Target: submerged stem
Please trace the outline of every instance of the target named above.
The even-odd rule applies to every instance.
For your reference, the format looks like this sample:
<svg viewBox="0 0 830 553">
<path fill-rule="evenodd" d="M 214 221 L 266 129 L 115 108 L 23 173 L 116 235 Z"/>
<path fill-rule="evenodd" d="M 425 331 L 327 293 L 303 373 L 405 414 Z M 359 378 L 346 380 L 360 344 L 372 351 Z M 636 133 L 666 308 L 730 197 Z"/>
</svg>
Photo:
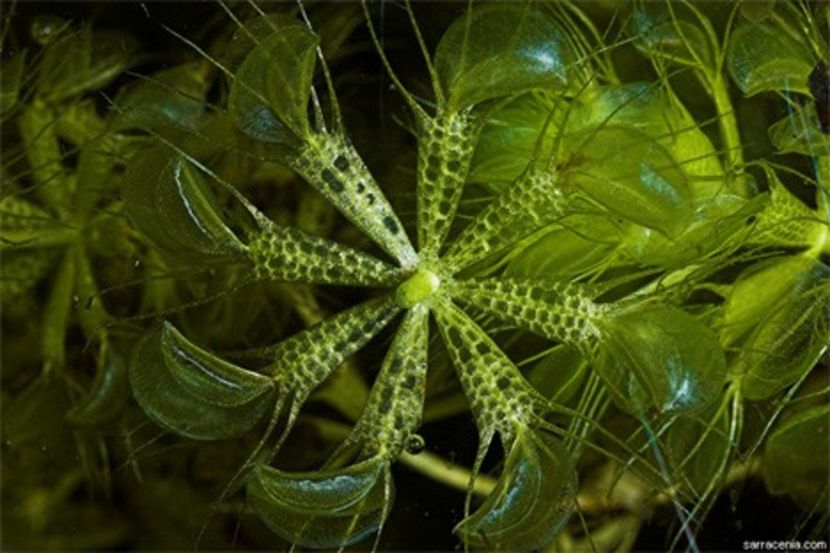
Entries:
<svg viewBox="0 0 830 553">
<path fill-rule="evenodd" d="M 721 137 L 728 167 L 728 173 L 738 194 L 744 197 L 749 197 L 749 189 L 744 170 L 744 162 L 741 139 L 736 116 L 727 85 L 722 74 L 718 73 L 709 77 L 708 81 L 712 94 L 717 112 Z"/>
</svg>

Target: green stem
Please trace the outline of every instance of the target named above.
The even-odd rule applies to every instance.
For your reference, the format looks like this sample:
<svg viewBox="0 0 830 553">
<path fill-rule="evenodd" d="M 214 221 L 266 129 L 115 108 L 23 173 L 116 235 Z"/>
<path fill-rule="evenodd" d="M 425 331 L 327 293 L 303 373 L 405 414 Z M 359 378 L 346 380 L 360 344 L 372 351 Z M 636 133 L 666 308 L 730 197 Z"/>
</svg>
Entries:
<svg viewBox="0 0 830 553">
<path fill-rule="evenodd" d="M 64 255 L 61 261 L 43 314 L 41 334 L 41 348 L 44 364 L 44 372 L 48 374 L 63 367 L 65 360 L 65 345 L 66 331 L 72 309 L 76 269 L 76 259 L 75 248 L 71 247 Z"/>
<path fill-rule="evenodd" d="M 830 156 L 826 155 L 816 157 L 816 178 L 817 182 L 816 201 L 818 208 L 818 212 L 830 222 Z"/>
<path fill-rule="evenodd" d="M 71 192 L 61 160 L 60 145 L 55 127 L 56 117 L 52 110 L 41 101 L 36 101 L 24 109 L 18 118 L 19 131 L 25 146 L 27 158 L 38 193 L 43 201 L 58 214 L 66 214 Z"/>
<path fill-rule="evenodd" d="M 471 473 L 467 468 L 453 463 L 434 454 L 425 451 L 415 455 L 404 452 L 399 459 L 403 464 L 440 483 L 465 492 L 470 481 Z M 490 476 L 478 475 L 474 481 L 472 493 L 481 497 L 485 497 L 491 493 L 496 484 L 496 480 Z"/>
<path fill-rule="evenodd" d="M 749 191 L 744 171 L 744 163 L 741 140 L 736 117 L 727 86 L 722 75 L 718 73 L 707 77 L 707 82 L 711 89 L 717 112 L 721 136 L 730 179 L 736 188 L 735 192 L 745 197 L 749 197 Z"/>
</svg>

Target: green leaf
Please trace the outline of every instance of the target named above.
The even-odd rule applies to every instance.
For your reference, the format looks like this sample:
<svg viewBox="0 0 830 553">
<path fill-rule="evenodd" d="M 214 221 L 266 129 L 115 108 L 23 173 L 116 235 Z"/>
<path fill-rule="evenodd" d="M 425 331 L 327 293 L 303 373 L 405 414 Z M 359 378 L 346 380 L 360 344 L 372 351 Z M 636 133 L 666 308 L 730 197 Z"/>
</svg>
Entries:
<svg viewBox="0 0 830 553">
<path fill-rule="evenodd" d="M 285 128 L 298 138 L 305 140 L 311 133 L 308 115 L 308 107 L 319 41 L 318 37 L 298 22 L 272 19 L 273 27 L 271 34 L 259 41 L 242 63 L 232 80 L 229 101 L 229 109 L 240 130 L 257 139 L 282 143 L 287 138 Z"/>
<path fill-rule="evenodd" d="M 42 373 L 3 406 L 5 412 L 2 423 L 3 438 L 6 447 L 18 454 L 25 452 L 29 462 L 36 462 L 35 466 L 42 466 L 44 460 L 55 462 L 51 457 L 64 454 L 71 457 L 75 452 L 72 447 L 72 437 L 63 419 L 65 413 L 70 404 L 66 387 L 60 379 Z"/>
<path fill-rule="evenodd" d="M 740 12 L 741 16 L 754 23 L 758 23 L 762 21 L 772 14 L 774 10 L 776 0 L 742 0 L 740 6 Z"/>
<path fill-rule="evenodd" d="M 100 296 L 98 283 L 93 268 L 91 252 L 83 247 L 76 247 L 74 251 L 76 259 L 75 291 L 76 301 L 83 297 L 85 301 L 82 309 L 78 309 L 77 317 L 81 328 L 85 336 L 92 337 L 102 332 L 106 325 L 114 319 L 109 315 Z M 116 352 L 111 351 L 106 343 L 101 345 L 114 356 L 119 356 Z M 102 337 L 102 342 L 106 340 L 105 333 Z"/>
<path fill-rule="evenodd" d="M 728 47 L 726 61 L 728 71 L 738 87 L 745 95 L 750 96 L 762 92 L 783 90 L 809 94 L 808 77 L 815 64 L 814 56 L 805 44 L 769 22 L 752 23 L 746 22 L 733 31 Z"/>
<path fill-rule="evenodd" d="M 705 70 L 713 67 L 715 57 L 706 34 L 699 24 L 686 19 L 679 12 L 682 3 L 675 3 L 674 13 L 668 8 L 668 2 L 638 2 L 633 15 L 629 22 L 628 34 L 636 39 L 635 46 L 648 56 Z"/>
<path fill-rule="evenodd" d="M 181 155 L 160 148 L 146 151 L 131 163 L 125 175 L 124 191 L 125 209 L 133 223 L 158 246 L 173 255 L 191 262 L 204 262 L 208 260 L 228 260 L 241 255 L 245 247 L 223 221 L 216 201 L 200 171 Z"/>
<path fill-rule="evenodd" d="M 41 102 L 24 104 L 16 119 L 21 140 L 25 147 L 25 153 L 31 171 L 30 175 L 36 186 L 36 192 L 45 205 L 53 212 L 63 215 L 71 208 L 74 183 L 62 162 L 63 158 L 56 129 L 57 116 L 55 111 Z"/>
<path fill-rule="evenodd" d="M 670 237 L 676 237 L 687 227 L 692 216 L 688 179 L 677 162 L 666 148 L 641 132 L 621 127 L 608 126 L 597 130 L 587 130 L 582 136 L 576 135 L 573 140 L 580 146 L 570 155 L 576 165 L 567 169 L 563 177 L 568 184 L 583 192 L 614 213 L 630 221 L 659 231 Z"/>
<path fill-rule="evenodd" d="M 721 326 L 721 337 L 725 346 L 731 346 L 761 321 L 765 314 L 775 309 L 784 299 L 789 300 L 798 296 L 814 285 L 818 279 L 828 276 L 828 267 L 816 260 L 805 256 L 786 256 L 755 264 L 741 274 L 725 302 Z"/>
<path fill-rule="evenodd" d="M 419 253 L 422 258 L 431 259 L 438 256 L 455 218 L 458 206 L 466 184 L 474 147 L 479 130 L 477 121 L 467 111 L 440 113 L 434 118 L 418 117 L 417 198 L 417 222 Z"/>
<path fill-rule="evenodd" d="M 101 154 L 109 148 L 102 145 L 107 140 L 113 140 L 114 136 L 107 136 L 107 122 L 99 113 L 94 98 L 86 97 L 74 101 L 66 106 L 61 106 L 61 110 L 55 113 L 55 127 L 57 135 L 62 139 L 80 148 L 79 155 L 88 150 Z M 97 144 L 95 148 L 91 147 L 93 143 Z"/>
<path fill-rule="evenodd" d="M 620 229 L 605 216 L 585 214 L 575 214 L 567 216 L 566 227 L 551 231 L 513 257 L 505 270 L 506 275 L 519 278 L 540 278 L 562 280 L 573 278 L 602 264 L 610 252 L 620 240 Z"/>
<path fill-rule="evenodd" d="M 325 549 L 347 546 L 359 542 L 380 529 L 394 492 L 388 462 L 381 458 L 371 458 L 340 470 L 291 473 L 263 465 L 256 465 L 247 484 L 248 501 L 252 509 L 274 532 L 293 543 L 306 547 Z"/>
<path fill-rule="evenodd" d="M 42 46 L 46 46 L 52 43 L 58 38 L 64 36 L 64 33 L 71 29 L 72 22 L 63 17 L 49 13 L 35 15 L 29 24 L 28 30 L 33 40 Z"/>
<path fill-rule="evenodd" d="M 566 131 L 570 134 L 595 131 L 607 126 L 627 128 L 644 134 L 665 148 L 671 157 L 682 165 L 682 170 L 691 180 L 689 186 L 696 195 L 712 196 L 720 192 L 720 182 L 714 177 L 723 176 L 723 171 L 712 143 L 682 103 L 654 83 L 635 82 L 618 85 L 608 85 L 591 87 L 574 99 Z"/>
<path fill-rule="evenodd" d="M 169 322 L 164 322 L 160 338 L 160 346 L 165 364 L 172 375 L 179 385 L 190 393 L 212 404 L 228 407 L 236 406 L 250 402 L 273 388 L 273 384 L 270 378 L 259 374 L 241 369 L 209 353 L 190 342 Z"/>
<path fill-rule="evenodd" d="M 559 130 L 556 124 L 566 107 L 564 101 L 556 102 L 552 95 L 535 93 L 522 95 L 512 100 L 489 116 L 479 135 L 470 169 L 469 181 L 480 183 L 497 192 L 501 191 L 508 186 L 524 172 L 533 158 L 537 142 L 551 110 L 557 111 L 544 137 L 545 141 L 541 151 L 548 152 L 554 136 Z"/>
<path fill-rule="evenodd" d="M 46 372 L 63 368 L 66 360 L 66 336 L 73 305 L 77 267 L 77 259 L 73 249 L 67 249 L 63 254 L 49 289 L 49 295 L 42 316 L 42 323 L 40 335 L 40 345 Z"/>
<path fill-rule="evenodd" d="M 768 132 L 770 140 L 779 153 L 798 153 L 810 156 L 830 156 L 830 136 L 822 131 L 814 105 L 809 104 L 805 106 L 797 106 L 792 113 L 770 126 Z"/>
<path fill-rule="evenodd" d="M 598 333 L 595 323 L 601 312 L 588 296 L 586 290 L 578 284 L 522 279 L 511 279 L 502 277 L 469 279 L 452 284 L 451 293 L 455 299 L 472 306 L 495 318 L 532 331 L 551 340 L 558 340 L 580 349 L 588 348 Z"/>
<path fill-rule="evenodd" d="M 576 507 L 577 480 L 570 454 L 558 440 L 551 436 L 525 428 L 518 432 L 507 457 L 502 473 L 495 488 L 476 512 L 457 525 L 454 531 L 470 546 L 490 550 L 530 551 L 548 545 L 562 529 Z"/>
<path fill-rule="evenodd" d="M 569 102 L 552 94 L 542 93 L 523 95 L 507 104 L 490 116 L 483 128 L 477 144 L 471 171 L 470 179 L 500 191 L 520 175 L 536 155 L 543 158 L 547 155 L 562 155 L 551 150 L 557 136 L 563 137 L 563 145 L 578 143 L 578 139 L 607 126 L 626 128 L 646 135 L 666 149 L 676 161 L 682 164 L 683 172 L 691 178 L 690 185 L 694 193 L 710 196 L 718 192 L 718 182 L 713 177 L 722 175 L 723 171 L 714 148 L 708 138 L 682 104 L 653 83 L 636 82 L 619 85 L 600 85 L 588 87 Z M 546 124 L 545 133 L 538 155 L 536 151 L 538 137 Z M 569 161 L 565 158 L 556 161 L 567 167 Z"/>
<path fill-rule="evenodd" d="M 305 145 L 289 161 L 289 165 L 306 179 L 312 186 L 350 221 L 363 231 L 404 267 L 413 267 L 418 259 L 400 220 L 360 156 L 345 135 L 337 134 L 317 133 L 308 137 Z"/>
<path fill-rule="evenodd" d="M 809 208 L 782 184 L 776 172 L 771 167 L 763 166 L 769 188 L 769 200 L 763 210 L 758 213 L 757 220 L 752 233 L 747 237 L 749 242 L 754 245 L 767 246 L 780 246 L 802 248 L 814 245 L 817 240 L 822 239 L 826 228 L 826 223 L 822 221 L 818 213 Z"/>
<path fill-rule="evenodd" d="M 301 24 L 295 17 L 279 13 L 272 13 L 268 14 L 257 14 L 247 19 L 235 30 L 223 52 L 223 58 L 226 66 L 232 70 L 237 70 L 251 52 L 255 48 L 264 40 L 280 29 Z"/>
<path fill-rule="evenodd" d="M 555 175 L 546 171 L 529 171 L 521 176 L 514 184 L 510 185 L 484 208 L 451 244 L 446 254 L 444 263 L 453 271 L 466 267 L 508 247 L 514 245 L 520 240 L 563 217 L 567 213 L 568 201 L 560 188 Z"/>
<path fill-rule="evenodd" d="M 526 381 L 515 365 L 483 329 L 479 326 L 464 312 L 447 299 L 442 298 L 432 309 L 451 361 L 455 368 L 469 402 L 481 437 L 492 436 L 495 431 L 509 437 L 518 425 L 523 425 L 531 415 L 539 397 Z"/>
<path fill-rule="evenodd" d="M 826 276 L 822 283 L 781 304 L 764 318 L 742 348 L 739 360 L 744 372 L 741 383 L 742 393 L 750 400 L 766 399 L 796 381 L 806 372 L 812 369 L 830 345 L 830 287 Z M 829 272 L 825 266 L 825 275 Z"/>
<path fill-rule="evenodd" d="M 779 494 L 786 493 L 790 495 L 805 509 L 827 509 L 827 482 L 828 436 L 830 421 L 830 405 L 825 404 L 800 413 L 785 421 L 768 437 L 764 452 L 763 474 L 765 482 L 772 493 Z"/>
<path fill-rule="evenodd" d="M 187 437 L 202 440 L 222 439 L 242 435 L 261 419 L 266 409 L 273 401 L 274 384 L 271 379 L 229 364 L 207 353 L 186 340 L 167 323 L 149 332 L 138 344 L 130 362 L 130 382 L 136 399 L 148 416 L 167 429 Z"/>
<path fill-rule="evenodd" d="M 274 345 L 258 349 L 256 356 L 269 361 L 269 366 L 264 370 L 285 383 L 294 394 L 294 404 L 300 404 L 341 364 L 364 346 L 394 318 L 400 310 L 390 294 L 365 302 L 324 320 Z"/>
<path fill-rule="evenodd" d="M 363 252 L 326 239 L 307 234 L 293 227 L 282 226 L 269 221 L 261 231 L 251 236 L 248 250 L 257 278 L 270 281 L 304 282 L 323 284 L 337 284 L 371 286 L 388 286 L 397 281 L 401 271 Z"/>
<path fill-rule="evenodd" d="M 160 71 L 144 79 L 133 82 L 120 89 L 115 99 L 117 110 L 113 123 L 113 130 L 121 130 L 133 128 L 150 129 L 159 131 L 172 123 L 178 127 L 195 128 L 203 117 L 205 112 L 205 97 L 209 84 L 201 64 L 189 63 Z"/>
<path fill-rule="evenodd" d="M 361 455 L 370 456 L 380 455 L 395 458 L 401 453 L 409 437 L 417 431 L 421 423 L 426 387 L 428 343 L 428 308 L 422 303 L 408 310 L 385 357 L 366 404 L 348 441 L 362 443 Z"/>
<path fill-rule="evenodd" d="M 567 86 L 569 81 L 569 66 L 572 62 L 572 56 L 567 47 L 565 35 L 555 20 L 543 14 L 531 4 L 524 6 L 490 6 L 472 10 L 452 24 L 439 43 L 435 57 L 435 64 L 439 80 L 448 97 L 448 111 L 453 112 L 489 99 L 520 93 L 531 89 L 560 88 Z"/>
<path fill-rule="evenodd" d="M 766 197 L 762 195 L 757 196 L 748 202 L 742 197 L 723 192 L 695 203 L 692 218 L 687 228 L 677 238 L 671 238 L 644 227 L 630 227 L 622 244 L 627 254 L 641 263 L 648 265 L 656 265 L 674 269 L 678 269 L 714 253 L 736 247 L 740 242 L 754 237 L 756 229 L 747 222 L 765 206 Z"/>
<path fill-rule="evenodd" d="M 662 412 L 684 412 L 704 408 L 718 398 L 726 380 L 726 364 L 723 352 L 714 333 L 694 317 L 676 307 L 664 306 L 628 308 L 611 314 L 600 323 L 603 333 L 601 340 L 602 350 L 596 367 L 614 393 L 622 408 L 630 412 L 636 412 L 651 406 Z"/>
</svg>

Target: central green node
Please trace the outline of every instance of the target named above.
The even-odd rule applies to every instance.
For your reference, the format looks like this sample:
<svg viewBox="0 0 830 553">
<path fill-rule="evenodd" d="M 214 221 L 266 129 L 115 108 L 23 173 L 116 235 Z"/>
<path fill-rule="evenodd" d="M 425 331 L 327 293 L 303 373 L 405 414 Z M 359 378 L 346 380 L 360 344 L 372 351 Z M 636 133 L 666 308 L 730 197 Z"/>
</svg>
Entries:
<svg viewBox="0 0 830 553">
<path fill-rule="evenodd" d="M 433 272 L 419 267 L 407 280 L 400 284 L 396 291 L 396 301 L 399 306 L 403 308 L 409 308 L 426 299 L 436 292 L 440 286 L 441 282 L 440 278 Z"/>
</svg>

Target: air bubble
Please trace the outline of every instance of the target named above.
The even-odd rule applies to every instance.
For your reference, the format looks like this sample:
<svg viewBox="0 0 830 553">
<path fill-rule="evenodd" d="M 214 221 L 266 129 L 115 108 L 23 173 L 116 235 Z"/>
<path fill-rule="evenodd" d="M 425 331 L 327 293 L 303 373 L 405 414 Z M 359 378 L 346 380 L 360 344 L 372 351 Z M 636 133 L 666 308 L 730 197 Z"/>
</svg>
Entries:
<svg viewBox="0 0 830 553">
<path fill-rule="evenodd" d="M 417 434 L 412 434 L 407 438 L 405 446 L 406 451 L 411 454 L 417 454 L 421 452 L 425 449 L 425 441 L 423 437 Z"/>
</svg>

